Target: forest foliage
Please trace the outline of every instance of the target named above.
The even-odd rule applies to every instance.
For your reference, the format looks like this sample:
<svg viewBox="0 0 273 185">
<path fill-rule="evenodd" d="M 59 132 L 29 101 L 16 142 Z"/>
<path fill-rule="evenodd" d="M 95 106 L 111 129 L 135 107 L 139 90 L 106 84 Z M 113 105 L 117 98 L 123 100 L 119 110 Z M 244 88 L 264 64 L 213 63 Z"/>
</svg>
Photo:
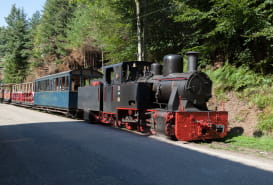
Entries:
<svg viewBox="0 0 273 185">
<path fill-rule="evenodd" d="M 238 67 L 243 65 L 256 72 L 263 73 L 271 73 L 273 68 L 273 59 L 272 55 L 273 49 L 273 2 L 269 0 L 201 0 L 192 1 L 186 0 L 141 0 L 141 17 L 145 54 L 145 59 L 149 61 L 161 61 L 163 55 L 170 53 L 178 53 L 183 54 L 189 50 L 195 50 L 200 52 L 201 66 L 210 65 L 217 63 L 228 63 Z M 94 47 L 104 53 L 105 60 L 109 60 L 113 63 L 126 60 L 136 60 L 137 51 L 136 6 L 135 1 L 130 0 L 46 0 L 42 14 L 37 13 L 29 20 L 23 10 L 13 6 L 9 15 L 6 19 L 7 26 L 0 29 L 0 60 L 5 62 L 6 82 L 16 82 L 24 80 L 31 66 L 40 66 L 46 63 L 62 63 L 70 50 L 89 46 Z"/>
</svg>

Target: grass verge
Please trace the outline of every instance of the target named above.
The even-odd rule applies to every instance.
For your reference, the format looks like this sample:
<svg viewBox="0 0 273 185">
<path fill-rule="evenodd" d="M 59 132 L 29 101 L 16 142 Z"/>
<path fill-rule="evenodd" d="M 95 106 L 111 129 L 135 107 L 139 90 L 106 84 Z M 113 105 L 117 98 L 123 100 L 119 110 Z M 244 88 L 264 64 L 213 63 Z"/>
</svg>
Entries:
<svg viewBox="0 0 273 185">
<path fill-rule="evenodd" d="M 237 137 L 231 137 L 226 139 L 224 142 L 229 144 L 229 145 L 241 147 L 255 149 L 264 151 L 269 152 L 273 152 L 273 136 L 254 137 L 239 136 L 235 136 Z"/>
</svg>

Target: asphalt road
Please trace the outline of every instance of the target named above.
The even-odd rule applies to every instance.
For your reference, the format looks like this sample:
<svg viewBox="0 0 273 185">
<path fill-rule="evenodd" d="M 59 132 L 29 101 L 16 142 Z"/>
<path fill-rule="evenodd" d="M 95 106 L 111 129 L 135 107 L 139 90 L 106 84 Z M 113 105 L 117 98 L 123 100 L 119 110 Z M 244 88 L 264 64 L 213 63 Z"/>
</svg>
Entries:
<svg viewBox="0 0 273 185">
<path fill-rule="evenodd" d="M 273 185 L 273 173 L 247 166 L 237 163 L 200 153 L 177 146 L 155 140 L 148 137 L 135 134 L 101 125 L 89 124 L 81 121 L 77 121 L 20 108 L 0 105 L 0 185 L 199 185 L 203 184 L 208 185 Z"/>
</svg>

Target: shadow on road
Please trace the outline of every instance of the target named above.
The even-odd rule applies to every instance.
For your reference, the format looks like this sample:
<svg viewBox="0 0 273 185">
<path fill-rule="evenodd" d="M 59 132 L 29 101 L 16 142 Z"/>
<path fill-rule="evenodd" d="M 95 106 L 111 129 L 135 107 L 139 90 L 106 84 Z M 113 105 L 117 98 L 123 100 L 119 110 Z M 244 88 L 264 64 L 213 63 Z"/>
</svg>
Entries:
<svg viewBox="0 0 273 185">
<path fill-rule="evenodd" d="M 246 166 L 241 164 L 222 159 L 193 151 L 177 146 L 172 145 L 143 136 L 100 125 L 86 123 L 81 121 L 77 122 L 72 122 L 44 123 L 24 124 L 8 126 L 0 126 L 0 185 L 38 185 L 42 184 L 55 185 L 103 185 L 107 184 L 112 185 L 181 185 L 197 185 L 204 184 L 227 185 L 233 184 L 234 185 L 268 185 L 272 183 L 273 173 Z"/>
</svg>

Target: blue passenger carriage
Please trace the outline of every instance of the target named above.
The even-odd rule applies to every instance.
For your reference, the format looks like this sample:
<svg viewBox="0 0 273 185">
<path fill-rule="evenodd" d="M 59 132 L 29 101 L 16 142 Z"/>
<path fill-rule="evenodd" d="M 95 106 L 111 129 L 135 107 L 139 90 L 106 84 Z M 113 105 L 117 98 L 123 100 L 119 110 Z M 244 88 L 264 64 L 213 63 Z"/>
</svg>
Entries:
<svg viewBox="0 0 273 185">
<path fill-rule="evenodd" d="M 34 105 L 39 109 L 45 109 L 49 111 L 67 113 L 65 114 L 70 114 L 70 113 L 74 114 L 77 108 L 78 87 L 83 86 L 90 84 L 90 80 L 101 77 L 101 75 L 99 72 L 88 69 L 84 69 L 82 70 L 73 70 L 59 73 L 39 78 L 34 81 Z"/>
</svg>

